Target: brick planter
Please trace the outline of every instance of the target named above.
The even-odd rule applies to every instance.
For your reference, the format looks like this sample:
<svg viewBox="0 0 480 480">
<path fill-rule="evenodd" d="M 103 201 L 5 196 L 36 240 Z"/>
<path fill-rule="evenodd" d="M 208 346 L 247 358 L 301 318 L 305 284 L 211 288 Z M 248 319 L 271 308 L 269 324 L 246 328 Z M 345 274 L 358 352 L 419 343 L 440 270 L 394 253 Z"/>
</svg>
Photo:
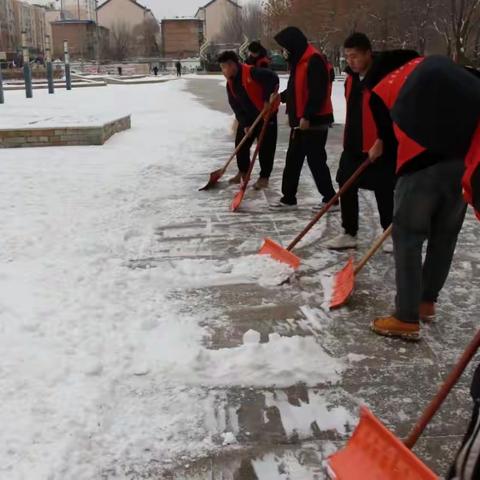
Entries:
<svg viewBox="0 0 480 480">
<path fill-rule="evenodd" d="M 131 116 L 126 116 L 111 121 L 99 126 L 79 127 L 63 127 L 16 129 L 0 129 L 0 148 L 44 147 L 51 146 L 73 146 L 96 145 L 102 145 L 114 134 L 131 128 Z"/>
</svg>

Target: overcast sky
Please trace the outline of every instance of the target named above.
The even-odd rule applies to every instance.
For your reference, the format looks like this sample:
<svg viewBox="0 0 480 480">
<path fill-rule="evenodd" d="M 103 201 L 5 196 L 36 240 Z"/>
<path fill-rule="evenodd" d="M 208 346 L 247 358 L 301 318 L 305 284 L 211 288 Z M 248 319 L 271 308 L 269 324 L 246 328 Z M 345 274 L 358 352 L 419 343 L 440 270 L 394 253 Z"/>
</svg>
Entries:
<svg viewBox="0 0 480 480">
<path fill-rule="evenodd" d="M 205 5 L 210 0 L 137 0 L 142 4 L 151 8 L 154 13 L 159 20 L 166 17 L 185 16 L 194 16 L 199 6 Z M 245 0 L 238 0 L 238 4 L 243 4 Z"/>
</svg>

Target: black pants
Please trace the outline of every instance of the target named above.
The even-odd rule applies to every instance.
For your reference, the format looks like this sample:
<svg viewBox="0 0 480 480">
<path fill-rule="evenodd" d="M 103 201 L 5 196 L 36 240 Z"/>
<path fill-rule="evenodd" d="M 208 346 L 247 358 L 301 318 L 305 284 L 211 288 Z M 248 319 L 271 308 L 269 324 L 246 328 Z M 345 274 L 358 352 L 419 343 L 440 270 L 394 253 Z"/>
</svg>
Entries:
<svg viewBox="0 0 480 480">
<path fill-rule="evenodd" d="M 404 175 L 399 179 L 395 190 L 393 232 L 397 292 L 395 317 L 405 322 L 418 323 L 420 301 L 435 302 L 448 276 L 458 237 L 466 212 L 466 205 L 463 199 L 461 181 L 464 170 L 463 160 L 454 160 L 438 163 L 414 173 Z M 422 248 L 425 240 L 428 240 L 426 255 L 422 266 Z"/>
<path fill-rule="evenodd" d="M 342 225 L 346 233 L 355 237 L 359 228 L 359 206 L 358 189 L 365 189 L 373 191 L 375 195 L 382 228 L 385 230 L 391 225 L 393 217 L 395 177 L 395 162 L 388 158 L 379 158 L 376 163 L 368 167 L 356 183 L 345 193 L 341 196 L 341 205 Z M 344 151 L 341 158 L 337 178 L 338 182 L 341 188 L 358 168 L 367 157 L 364 153 L 354 154 Z"/>
<path fill-rule="evenodd" d="M 264 139 L 259 151 L 259 158 L 261 170 L 260 175 L 261 178 L 269 178 L 273 168 L 275 154 L 276 150 L 278 130 L 277 119 L 275 118 L 269 122 Z M 246 175 L 250 165 L 250 150 L 255 140 L 259 137 L 263 125 L 262 121 L 256 128 L 254 133 L 246 142 L 237 155 L 237 162 L 239 171 Z M 237 129 L 235 144 L 237 146 L 241 142 L 245 135 L 244 128 L 239 125 Z"/>
<path fill-rule="evenodd" d="M 296 196 L 301 173 L 305 158 L 306 157 L 311 172 L 318 190 L 323 197 L 323 201 L 328 202 L 335 194 L 329 167 L 327 164 L 327 156 L 325 148 L 328 136 L 329 127 L 326 125 L 320 130 L 308 130 L 304 131 L 291 129 L 290 139 L 283 176 L 282 187 L 282 202 L 288 204 L 297 204 Z"/>
<path fill-rule="evenodd" d="M 353 236 L 356 236 L 359 228 L 359 200 L 358 196 L 359 186 L 352 186 L 341 198 L 341 207 L 342 225 L 346 233 Z M 374 190 L 375 195 L 382 228 L 385 230 L 391 225 L 393 216 L 393 187 L 380 187 Z"/>
</svg>

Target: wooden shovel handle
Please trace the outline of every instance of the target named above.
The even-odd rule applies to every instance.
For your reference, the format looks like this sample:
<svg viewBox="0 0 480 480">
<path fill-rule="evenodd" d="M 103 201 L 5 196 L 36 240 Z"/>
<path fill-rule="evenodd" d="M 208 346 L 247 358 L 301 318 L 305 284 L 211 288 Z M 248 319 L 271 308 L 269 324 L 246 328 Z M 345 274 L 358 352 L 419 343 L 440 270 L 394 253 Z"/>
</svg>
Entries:
<svg viewBox="0 0 480 480">
<path fill-rule="evenodd" d="M 334 197 L 324 206 L 295 239 L 291 242 L 287 248 L 288 251 L 291 251 L 304 237 L 311 229 L 330 209 L 335 203 L 337 203 L 341 196 L 352 187 L 352 186 L 369 166 L 373 162 L 369 159 L 366 159 L 347 181 L 340 189 Z"/>
<path fill-rule="evenodd" d="M 422 416 L 414 427 L 404 443 L 409 449 L 413 448 L 419 438 L 425 429 L 442 405 L 446 398 L 458 381 L 468 365 L 480 347 L 480 330 L 468 346 L 436 395 L 425 410 Z"/>
<path fill-rule="evenodd" d="M 246 189 L 250 180 L 253 169 L 261 147 L 267 132 L 270 120 L 274 112 L 275 102 L 278 97 L 278 93 L 276 93 L 272 96 L 268 106 L 263 110 L 266 110 L 264 121 L 261 131 L 258 138 L 257 143 L 252 159 L 250 163 L 249 169 L 245 178 L 242 185 L 243 190 L 246 191 Z"/>
<path fill-rule="evenodd" d="M 250 137 L 253 135 L 256 128 L 262 120 L 269 110 L 269 106 L 263 109 L 249 129 L 249 130 L 244 136 L 241 141 L 235 149 L 231 156 L 229 158 L 226 163 L 222 169 L 222 175 L 226 171 L 230 164 Z"/>
<path fill-rule="evenodd" d="M 370 249 L 356 266 L 354 272 L 356 276 L 363 268 L 366 264 L 375 254 L 383 244 L 387 238 L 391 235 L 392 231 L 392 224 L 383 233 L 381 237 L 377 239 Z"/>
</svg>

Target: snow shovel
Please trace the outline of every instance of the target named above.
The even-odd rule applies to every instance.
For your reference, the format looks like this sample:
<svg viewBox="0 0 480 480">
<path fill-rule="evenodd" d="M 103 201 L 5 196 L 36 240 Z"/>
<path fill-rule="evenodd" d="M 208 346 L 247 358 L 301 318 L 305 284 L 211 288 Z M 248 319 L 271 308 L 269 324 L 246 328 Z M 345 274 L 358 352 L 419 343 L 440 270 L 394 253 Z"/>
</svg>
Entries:
<svg viewBox="0 0 480 480">
<path fill-rule="evenodd" d="M 225 173 L 231 163 L 248 139 L 253 135 L 254 131 L 266 113 L 268 109 L 264 109 L 259 115 L 256 119 L 247 133 L 243 138 L 225 164 L 222 168 L 214 171 L 210 173 L 210 177 L 208 183 L 203 187 L 198 190 L 201 191 L 206 191 L 215 186 Z"/>
<path fill-rule="evenodd" d="M 268 108 L 262 128 L 260 134 L 258 138 L 256 147 L 247 173 L 241 184 L 240 190 L 235 196 L 231 204 L 230 210 L 233 212 L 237 211 L 241 204 L 245 195 L 246 190 L 248 186 L 255 163 L 264 140 L 270 119 L 276 106 L 276 102 L 279 94 L 274 94 L 270 100 Z M 249 132 L 252 130 L 250 128 Z"/>
<path fill-rule="evenodd" d="M 332 295 L 330 301 L 330 309 L 338 308 L 344 305 L 348 300 L 353 292 L 355 283 L 355 278 L 365 265 L 372 258 L 392 232 L 392 225 L 387 229 L 385 230 L 380 238 L 376 240 L 371 248 L 356 267 L 353 258 L 350 258 L 346 266 L 335 275 L 333 284 Z"/>
<path fill-rule="evenodd" d="M 411 451 L 419 438 L 440 408 L 446 398 L 453 388 L 480 347 L 480 330 L 468 346 L 436 395 L 425 410 L 421 417 L 407 438 L 403 443 L 396 437 L 366 408 L 362 407 L 360 422 L 345 448 L 329 457 L 327 461 L 327 468 L 330 478 L 337 480 L 438 480 L 438 476 L 422 463 Z"/>
<path fill-rule="evenodd" d="M 269 255 L 277 261 L 288 264 L 295 269 L 299 267 L 301 262 L 300 258 L 292 253 L 293 249 L 320 220 L 340 198 L 358 179 L 363 173 L 372 163 L 372 162 L 368 157 L 360 166 L 344 185 L 340 189 L 337 193 L 315 216 L 296 238 L 290 243 L 286 249 L 279 244 L 270 239 L 266 238 L 259 252 L 259 254 Z"/>
</svg>

